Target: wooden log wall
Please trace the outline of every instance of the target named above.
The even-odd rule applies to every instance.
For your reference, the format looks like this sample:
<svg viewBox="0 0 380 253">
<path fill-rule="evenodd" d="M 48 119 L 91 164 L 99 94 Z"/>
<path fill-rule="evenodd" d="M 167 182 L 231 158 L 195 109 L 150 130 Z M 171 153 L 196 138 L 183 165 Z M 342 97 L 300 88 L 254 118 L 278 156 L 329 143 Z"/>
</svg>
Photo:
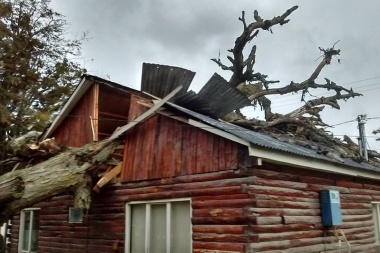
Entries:
<svg viewBox="0 0 380 253">
<path fill-rule="evenodd" d="M 296 168 L 263 164 L 265 165 L 251 169 L 245 169 L 242 173 L 250 176 L 255 183 L 244 186 L 244 191 L 254 199 L 254 204 L 246 210 L 248 216 L 255 220 L 254 224 L 247 228 L 247 236 L 253 239 L 247 246 L 247 252 L 324 252 L 348 252 L 347 244 L 342 240 L 341 251 L 336 247 L 337 243 L 331 230 L 325 230 L 322 224 L 319 200 L 319 191 L 326 189 L 335 189 L 340 191 L 343 224 L 337 228 L 342 230 L 351 246 L 351 252 L 375 252 L 375 242 L 376 244 L 371 202 L 380 200 L 380 189 L 379 182 L 352 177 L 325 173 Z"/>
<path fill-rule="evenodd" d="M 94 196 L 92 206 L 83 224 L 67 224 L 68 206 L 72 204 L 72 199 L 68 196 L 57 197 L 38 205 L 41 209 L 39 244 L 39 252 L 59 253 L 64 252 L 124 252 L 125 204 L 131 201 L 143 201 L 179 198 L 191 198 L 192 214 L 192 223 L 193 253 L 199 253 L 304 252 L 344 252 L 349 252 L 344 241 L 340 250 L 331 243 L 334 239 L 331 232 L 324 229 L 321 222 L 319 200 L 319 191 L 323 189 L 338 189 L 341 195 L 343 222 L 338 228 L 342 230 L 352 247 L 351 252 L 375 252 L 375 236 L 371 201 L 380 201 L 380 186 L 374 181 L 275 165 L 263 164 L 265 165 L 253 168 L 212 172 L 145 181 L 131 182 L 118 186 L 114 185 L 103 188 L 99 194 Z M 13 222 L 10 253 L 17 253 L 17 244 L 19 217 L 15 216 Z M 111 249 L 114 243 L 118 243 L 118 251 Z"/>
</svg>

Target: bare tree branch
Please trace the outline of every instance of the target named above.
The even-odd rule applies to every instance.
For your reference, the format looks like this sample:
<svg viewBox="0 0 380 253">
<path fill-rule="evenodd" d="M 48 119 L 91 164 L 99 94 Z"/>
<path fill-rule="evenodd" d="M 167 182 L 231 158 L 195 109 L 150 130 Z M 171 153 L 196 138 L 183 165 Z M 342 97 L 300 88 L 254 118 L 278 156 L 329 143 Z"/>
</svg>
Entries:
<svg viewBox="0 0 380 253">
<path fill-rule="evenodd" d="M 293 6 L 280 16 L 275 17 L 269 20 L 263 20 L 255 9 L 254 16 L 255 22 L 251 22 L 248 26 L 245 17 L 245 13 L 243 10 L 242 15 L 239 19 L 243 24 L 244 29 L 241 35 L 236 39 L 234 49 L 227 50 L 233 54 L 233 58 L 229 58 L 233 65 L 234 66 L 228 67 L 221 62 L 220 59 L 210 59 L 220 66 L 224 70 L 229 70 L 233 72 L 230 82 L 233 86 L 236 86 L 243 82 L 248 81 L 261 81 L 260 76 L 253 72 L 253 66 L 255 62 L 255 58 L 256 46 L 252 47 L 250 54 L 246 60 L 244 60 L 243 50 L 248 42 L 258 35 L 260 29 L 265 30 L 269 30 L 273 26 L 278 24 L 281 25 L 288 23 L 290 19 L 286 19 L 290 14 L 298 8 L 298 6 Z"/>
</svg>

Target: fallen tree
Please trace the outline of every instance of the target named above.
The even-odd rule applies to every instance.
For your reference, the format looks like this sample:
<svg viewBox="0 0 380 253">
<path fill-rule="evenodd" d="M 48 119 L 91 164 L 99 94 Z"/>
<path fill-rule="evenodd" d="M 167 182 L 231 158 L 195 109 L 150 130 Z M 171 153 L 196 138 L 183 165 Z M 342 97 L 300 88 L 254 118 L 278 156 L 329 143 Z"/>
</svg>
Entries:
<svg viewBox="0 0 380 253">
<path fill-rule="evenodd" d="M 24 208 L 31 206 L 48 198 L 64 192 L 72 192 L 75 196 L 75 202 L 73 206 L 84 209 L 88 209 L 91 201 L 90 196 L 92 187 L 91 182 L 91 172 L 99 164 L 106 162 L 109 157 L 113 154 L 115 147 L 122 143 L 122 136 L 140 122 L 154 114 L 156 110 L 176 94 L 182 87 L 180 86 L 173 91 L 163 99 L 137 118 L 114 132 L 112 136 L 105 140 L 88 144 L 82 147 L 76 148 L 71 148 L 56 155 L 49 159 L 26 168 L 19 170 L 15 170 L 0 176 L 0 224 L 4 223 L 14 214 Z M 24 136 L 18 139 L 16 147 L 21 147 L 30 144 L 26 141 L 31 136 L 35 136 L 35 134 L 27 134 L 27 137 Z"/>
</svg>

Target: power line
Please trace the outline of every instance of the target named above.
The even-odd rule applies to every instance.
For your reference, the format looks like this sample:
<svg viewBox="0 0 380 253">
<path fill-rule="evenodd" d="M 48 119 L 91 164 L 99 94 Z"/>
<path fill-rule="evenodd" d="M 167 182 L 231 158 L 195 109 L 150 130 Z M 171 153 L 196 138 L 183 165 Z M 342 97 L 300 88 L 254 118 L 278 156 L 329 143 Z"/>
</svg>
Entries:
<svg viewBox="0 0 380 253">
<path fill-rule="evenodd" d="M 328 126 L 326 128 L 332 127 L 345 124 L 348 123 L 354 122 L 358 120 L 356 119 L 352 119 L 354 120 L 351 120 L 343 122 Z"/>
</svg>

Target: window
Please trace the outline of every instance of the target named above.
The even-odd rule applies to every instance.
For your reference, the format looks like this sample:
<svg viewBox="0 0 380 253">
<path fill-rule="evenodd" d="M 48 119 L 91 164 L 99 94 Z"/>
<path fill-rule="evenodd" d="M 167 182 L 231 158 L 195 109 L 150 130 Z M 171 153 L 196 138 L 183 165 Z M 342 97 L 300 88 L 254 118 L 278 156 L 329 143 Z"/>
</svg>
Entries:
<svg viewBox="0 0 380 253">
<path fill-rule="evenodd" d="M 83 221 L 83 209 L 79 208 L 69 207 L 69 211 L 68 222 L 71 223 L 82 223 Z"/>
<path fill-rule="evenodd" d="M 39 219 L 39 209 L 24 209 L 21 213 L 20 227 L 19 240 L 19 252 L 24 253 L 30 253 L 37 252 L 38 244 Z"/>
<path fill-rule="evenodd" d="M 375 230 L 376 240 L 376 246 L 377 244 L 376 252 L 380 253 L 380 202 L 373 202 L 373 218 Z"/>
<path fill-rule="evenodd" d="M 179 252 L 188 253 L 192 252 L 191 227 L 191 211 L 190 200 L 186 199 L 176 199 L 174 200 L 143 202 L 131 202 L 126 205 L 126 244 L 125 248 L 127 253 L 175 253 Z"/>
</svg>

